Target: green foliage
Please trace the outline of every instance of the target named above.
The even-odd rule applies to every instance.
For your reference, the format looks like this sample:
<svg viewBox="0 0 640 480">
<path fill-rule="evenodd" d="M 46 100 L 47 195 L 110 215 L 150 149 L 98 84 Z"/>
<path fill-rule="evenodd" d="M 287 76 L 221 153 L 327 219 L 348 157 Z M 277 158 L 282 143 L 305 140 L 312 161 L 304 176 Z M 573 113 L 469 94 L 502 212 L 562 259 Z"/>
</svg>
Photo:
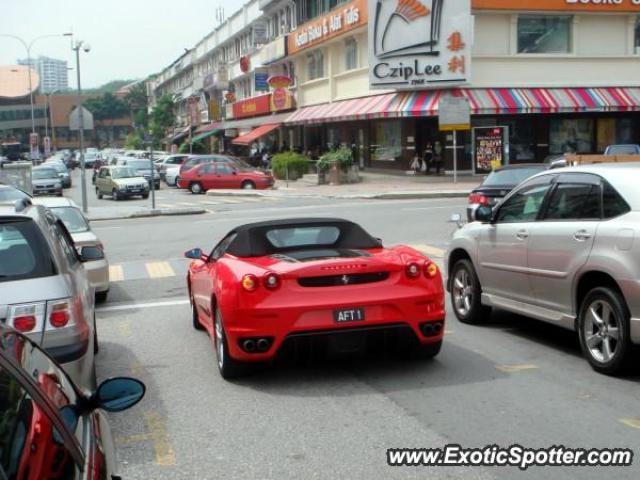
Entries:
<svg viewBox="0 0 640 480">
<path fill-rule="evenodd" d="M 309 167 L 309 162 L 307 157 L 292 151 L 288 151 L 274 155 L 271 164 L 272 170 L 275 177 L 279 179 L 287 179 L 287 168 L 289 178 L 301 178 L 304 174 L 308 173 Z"/>
<path fill-rule="evenodd" d="M 159 98 L 150 115 L 149 126 L 154 143 L 155 144 L 159 144 L 164 137 L 167 130 L 174 125 L 175 117 L 175 106 L 174 97 L 168 93 Z"/>
<path fill-rule="evenodd" d="M 345 172 L 353 165 L 353 158 L 352 151 L 346 147 L 340 147 L 339 149 L 330 151 L 321 156 L 318 161 L 317 164 L 318 171 L 326 173 L 329 170 L 331 163 L 337 163 L 340 169 Z"/>
<path fill-rule="evenodd" d="M 125 86 L 134 82 L 136 80 L 113 80 L 99 87 L 90 89 L 84 89 L 85 93 L 90 93 L 88 94 L 94 93 L 98 94 L 109 93 L 114 93 L 121 88 Z"/>
<path fill-rule="evenodd" d="M 196 154 L 200 154 L 207 153 L 205 145 L 201 141 L 193 142 L 192 153 Z M 190 153 L 189 144 L 188 140 L 180 145 L 178 152 L 183 154 Z"/>
<path fill-rule="evenodd" d="M 124 145 L 126 149 L 136 150 L 140 150 L 144 148 L 144 143 L 143 139 L 137 131 L 132 133 L 128 134 L 125 140 L 125 144 Z"/>
<path fill-rule="evenodd" d="M 98 97 L 89 98 L 84 102 L 84 106 L 93 113 L 94 120 L 109 122 L 113 123 L 114 120 L 125 117 L 128 113 L 128 109 L 126 105 L 122 100 L 110 93 L 105 93 Z"/>
<path fill-rule="evenodd" d="M 140 82 L 132 87 L 127 95 L 123 99 L 129 110 L 129 112 L 134 121 L 136 127 L 147 130 L 149 120 L 148 115 L 148 102 L 145 82 Z"/>
</svg>

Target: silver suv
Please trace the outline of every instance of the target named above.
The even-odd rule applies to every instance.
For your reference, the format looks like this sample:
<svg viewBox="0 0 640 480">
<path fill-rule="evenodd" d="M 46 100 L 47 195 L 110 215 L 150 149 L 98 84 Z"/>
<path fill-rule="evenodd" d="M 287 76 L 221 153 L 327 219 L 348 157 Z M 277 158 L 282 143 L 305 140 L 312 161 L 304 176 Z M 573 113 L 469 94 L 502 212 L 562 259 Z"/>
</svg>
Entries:
<svg viewBox="0 0 640 480">
<path fill-rule="evenodd" d="M 461 323 L 480 324 L 488 319 L 491 307 L 495 307 L 534 318 L 578 332 L 583 352 L 593 369 L 611 375 L 620 371 L 630 359 L 634 345 L 640 344 L 640 190 L 636 182 L 640 175 L 640 163 L 594 165 L 554 170 L 532 177 L 515 189 L 496 208 L 480 207 L 476 213 L 477 221 L 464 226 L 455 233 L 447 255 L 446 265 L 448 273 L 447 288 L 451 293 L 453 310 Z"/>
<path fill-rule="evenodd" d="M 95 388 L 94 354 L 97 350 L 94 308 L 94 293 L 89 283 L 82 261 L 64 224 L 49 210 L 42 206 L 32 206 L 29 198 L 12 203 L 0 203 L 0 322 L 10 326 L 44 347 L 50 355 L 58 361 L 78 384 L 88 389 Z"/>
</svg>

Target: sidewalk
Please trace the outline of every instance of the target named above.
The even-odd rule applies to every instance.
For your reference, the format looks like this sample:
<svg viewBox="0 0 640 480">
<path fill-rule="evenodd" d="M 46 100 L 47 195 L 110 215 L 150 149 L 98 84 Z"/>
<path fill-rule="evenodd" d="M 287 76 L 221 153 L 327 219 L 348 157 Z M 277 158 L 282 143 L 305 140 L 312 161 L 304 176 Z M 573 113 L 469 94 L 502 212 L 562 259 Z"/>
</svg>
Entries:
<svg viewBox="0 0 640 480">
<path fill-rule="evenodd" d="M 87 218 L 91 221 L 129 219 L 162 216 L 170 216 L 187 215 L 202 214 L 206 213 L 206 209 L 197 207 L 186 207 L 164 208 L 152 210 L 150 207 L 138 206 L 116 205 L 118 206 L 90 206 Z"/>
<path fill-rule="evenodd" d="M 286 198 L 291 197 L 353 199 L 408 199 L 462 197 L 467 197 L 471 190 L 481 182 L 479 178 L 468 176 L 458 176 L 458 182 L 454 184 L 452 176 L 445 175 L 439 176 L 407 175 L 403 172 L 393 173 L 366 170 L 359 172 L 363 182 L 356 184 L 332 185 L 317 185 L 317 175 L 309 174 L 296 181 L 286 182 L 282 180 L 276 180 L 275 190 L 209 190 L 206 195 L 217 196 L 257 196 Z"/>
</svg>

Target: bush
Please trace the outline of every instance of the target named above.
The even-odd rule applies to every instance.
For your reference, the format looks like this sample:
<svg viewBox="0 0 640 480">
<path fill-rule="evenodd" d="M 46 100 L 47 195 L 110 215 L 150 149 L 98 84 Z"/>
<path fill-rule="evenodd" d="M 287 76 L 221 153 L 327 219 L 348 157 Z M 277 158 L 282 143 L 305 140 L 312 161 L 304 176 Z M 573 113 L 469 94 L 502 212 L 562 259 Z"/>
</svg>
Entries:
<svg viewBox="0 0 640 480">
<path fill-rule="evenodd" d="M 317 163 L 318 172 L 325 173 L 328 171 L 331 163 L 336 162 L 341 170 L 346 173 L 353 164 L 353 156 L 351 150 L 345 147 L 340 147 L 339 149 L 328 152 L 321 156 Z"/>
<path fill-rule="evenodd" d="M 274 176 L 278 179 L 287 179 L 287 168 L 288 170 L 288 178 L 300 178 L 309 171 L 309 162 L 307 157 L 292 151 L 288 151 L 274 155 L 271 162 L 271 166 Z"/>
<path fill-rule="evenodd" d="M 139 133 L 135 132 L 133 133 L 129 133 L 126 138 L 124 145 L 126 149 L 136 150 L 140 150 L 144 148 L 144 143 L 142 138 Z"/>
<path fill-rule="evenodd" d="M 192 151 L 193 154 L 202 154 L 207 153 L 205 145 L 198 141 L 197 142 L 193 142 Z M 190 153 L 189 144 L 188 140 L 179 146 L 179 153 L 183 154 Z"/>
</svg>

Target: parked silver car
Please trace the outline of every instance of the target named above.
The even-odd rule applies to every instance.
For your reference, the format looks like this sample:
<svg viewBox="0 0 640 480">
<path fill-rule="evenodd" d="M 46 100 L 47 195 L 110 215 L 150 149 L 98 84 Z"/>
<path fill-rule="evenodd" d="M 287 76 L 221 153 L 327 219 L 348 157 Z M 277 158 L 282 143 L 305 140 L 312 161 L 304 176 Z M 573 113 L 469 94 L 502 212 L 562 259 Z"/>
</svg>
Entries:
<svg viewBox="0 0 640 480">
<path fill-rule="evenodd" d="M 34 199 L 33 203 L 46 206 L 59 218 L 63 221 L 69 232 L 80 255 L 86 260 L 84 264 L 91 286 L 95 291 L 96 300 L 100 302 L 106 301 L 109 289 L 109 264 L 105 254 L 103 244 L 92 230 L 87 220 L 73 200 L 66 198 L 55 198 L 47 197 Z"/>
<path fill-rule="evenodd" d="M 66 370 L 75 381 L 86 388 L 95 388 L 94 354 L 98 349 L 94 309 L 94 293 L 82 264 L 83 259 L 77 252 L 72 239 L 63 223 L 45 207 L 32 205 L 28 198 L 12 203 L 0 204 L 0 322 L 12 327 L 42 345 Z"/>
<path fill-rule="evenodd" d="M 464 226 L 455 233 L 447 254 L 446 265 L 448 273 L 447 288 L 451 293 L 453 310 L 460 321 L 478 325 L 488 319 L 491 306 L 531 317 L 577 331 L 584 354 L 594 369 L 602 373 L 613 374 L 620 371 L 629 361 L 634 345 L 640 344 L 640 190 L 636 184 L 640 174 L 640 163 L 622 164 L 605 164 L 552 170 L 533 177 L 514 190 L 495 208 L 481 206 L 476 213 L 477 221 Z"/>
</svg>

